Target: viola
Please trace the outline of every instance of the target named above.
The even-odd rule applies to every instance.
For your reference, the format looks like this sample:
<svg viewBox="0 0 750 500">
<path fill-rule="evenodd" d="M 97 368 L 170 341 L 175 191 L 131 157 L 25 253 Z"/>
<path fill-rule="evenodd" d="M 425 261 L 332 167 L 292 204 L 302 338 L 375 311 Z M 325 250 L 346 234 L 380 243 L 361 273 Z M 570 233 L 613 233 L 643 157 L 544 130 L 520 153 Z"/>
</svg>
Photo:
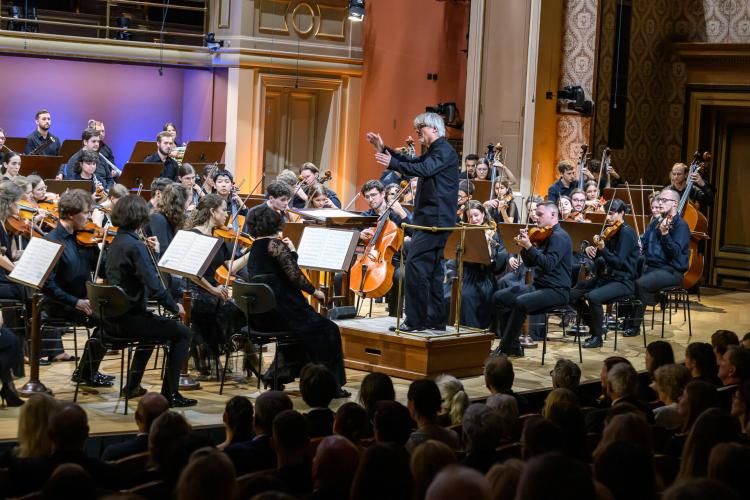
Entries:
<svg viewBox="0 0 750 500">
<path fill-rule="evenodd" d="M 250 247 L 254 240 L 251 236 L 241 231 L 238 238 L 237 233 L 231 229 L 227 227 L 214 227 L 212 234 L 215 237 L 223 239 L 226 243 L 234 243 L 235 239 L 237 239 L 239 245 L 246 247 Z"/>
</svg>

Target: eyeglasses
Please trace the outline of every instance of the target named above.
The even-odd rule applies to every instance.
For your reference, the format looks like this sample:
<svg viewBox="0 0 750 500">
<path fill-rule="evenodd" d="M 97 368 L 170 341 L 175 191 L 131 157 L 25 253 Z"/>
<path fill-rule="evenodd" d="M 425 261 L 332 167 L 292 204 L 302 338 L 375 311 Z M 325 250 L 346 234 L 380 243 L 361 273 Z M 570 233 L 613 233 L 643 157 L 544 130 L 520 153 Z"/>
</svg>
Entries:
<svg viewBox="0 0 750 500">
<path fill-rule="evenodd" d="M 656 198 L 656 201 L 660 203 L 671 202 L 675 202 L 677 201 L 669 198 L 665 198 L 659 197 L 661 198 Z"/>
<path fill-rule="evenodd" d="M 427 127 L 428 126 L 424 123 L 420 123 L 415 126 L 415 130 L 418 132 L 423 128 Z"/>
</svg>

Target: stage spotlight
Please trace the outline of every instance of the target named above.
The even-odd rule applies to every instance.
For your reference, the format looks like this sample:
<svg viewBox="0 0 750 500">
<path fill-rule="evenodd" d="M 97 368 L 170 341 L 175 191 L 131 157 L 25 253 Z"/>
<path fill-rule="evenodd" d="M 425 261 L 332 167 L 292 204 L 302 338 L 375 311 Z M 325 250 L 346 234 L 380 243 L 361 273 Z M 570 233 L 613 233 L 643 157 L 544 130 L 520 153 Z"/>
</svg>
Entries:
<svg viewBox="0 0 750 500">
<path fill-rule="evenodd" d="M 361 22 L 365 15 L 365 9 L 364 0 L 350 0 L 348 9 L 349 11 L 349 20 L 354 21 Z"/>
</svg>

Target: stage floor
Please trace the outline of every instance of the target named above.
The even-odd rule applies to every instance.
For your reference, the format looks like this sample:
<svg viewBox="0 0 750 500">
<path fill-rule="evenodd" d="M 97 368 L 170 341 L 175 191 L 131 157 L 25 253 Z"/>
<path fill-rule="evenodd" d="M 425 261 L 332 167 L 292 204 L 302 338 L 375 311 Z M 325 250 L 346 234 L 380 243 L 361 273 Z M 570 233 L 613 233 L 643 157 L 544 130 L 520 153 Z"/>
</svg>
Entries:
<svg viewBox="0 0 750 500">
<path fill-rule="evenodd" d="M 682 320 L 682 312 L 673 315 L 672 324 L 665 327 L 665 339 L 673 345 L 677 360 L 683 360 L 685 346 L 691 341 L 710 341 L 710 335 L 717 329 L 723 328 L 733 330 L 741 337 L 750 330 L 750 293 L 744 292 L 704 289 L 699 304 L 694 299 L 691 305 L 693 338 L 688 340 L 688 324 Z M 551 386 L 549 373 L 556 359 L 563 357 L 578 361 L 577 345 L 571 336 L 563 340 L 554 326 L 550 335 L 545 365 L 541 366 L 541 348 L 526 350 L 526 357 L 513 361 L 516 375 L 514 390 L 521 392 L 545 388 Z M 123 400 L 118 399 L 117 387 L 97 391 L 83 387 L 78 401 L 88 413 L 92 433 L 130 432 L 134 430 L 133 413 L 137 402 L 130 402 L 128 416 L 123 415 Z M 223 395 L 218 395 L 219 383 L 215 381 L 201 381 L 202 388 L 187 395 L 200 400 L 197 406 L 180 411 L 194 425 L 207 425 L 220 424 L 225 403 L 233 395 L 244 395 L 253 398 L 258 396 L 255 379 L 244 379 L 237 375 L 228 380 Z M 60 400 L 72 400 L 75 386 L 69 380 L 75 364 L 64 362 L 41 368 L 41 380 Z M 602 360 L 613 353 L 613 335 L 600 348 L 583 351 L 582 380 L 598 379 Z M 627 357 L 639 371 L 644 368 L 644 351 L 642 337 L 626 338 L 619 336 L 617 354 Z M 0 439 L 12 439 L 16 436 L 19 408 L 0 409 Z M 481 376 L 462 379 L 471 399 L 488 395 Z M 367 372 L 347 369 L 347 388 L 352 394 L 352 400 L 356 400 L 359 385 Z M 159 372 L 153 369 L 145 374 L 143 386 L 149 390 L 158 391 L 160 387 Z M 654 329 L 650 330 L 650 310 L 646 323 L 648 342 L 660 337 L 660 314 L 658 310 Z M 105 373 L 119 374 L 119 356 L 107 358 L 101 368 Z M 394 378 L 397 399 L 405 403 L 409 381 Z M 298 386 L 295 382 L 287 387 L 297 409 L 303 410 L 307 408 L 297 391 Z M 375 304 L 374 315 L 385 316 L 383 306 Z M 264 354 L 264 365 L 268 366 L 272 358 L 273 351 Z M 376 321 L 382 328 L 390 322 L 384 318 Z M 334 400 L 332 407 L 337 407 L 348 400 Z M 15 383 L 20 387 L 26 380 L 19 380 Z"/>
</svg>

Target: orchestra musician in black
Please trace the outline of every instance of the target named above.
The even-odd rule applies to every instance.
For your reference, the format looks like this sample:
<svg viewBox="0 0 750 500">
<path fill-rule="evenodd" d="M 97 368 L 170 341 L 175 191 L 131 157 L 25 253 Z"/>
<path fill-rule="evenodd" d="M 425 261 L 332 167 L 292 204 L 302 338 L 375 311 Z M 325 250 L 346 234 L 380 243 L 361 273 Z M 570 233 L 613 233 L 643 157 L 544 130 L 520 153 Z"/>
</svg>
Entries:
<svg viewBox="0 0 750 500">
<path fill-rule="evenodd" d="M 539 229 L 547 233 L 547 238 L 535 245 L 531 241 L 527 230 L 522 229 L 516 241 L 522 248 L 520 255 L 525 264 L 534 267 L 533 285 L 518 285 L 496 292 L 493 297 L 493 301 L 497 308 L 498 320 L 498 329 L 496 333 L 501 340 L 501 344 L 496 353 L 517 357 L 523 356 L 523 350 L 519 340 L 520 332 L 526 316 L 568 303 L 571 285 L 572 242 L 569 236 L 559 224 L 559 210 L 555 203 L 549 201 L 538 204 L 536 211 Z"/>
<path fill-rule="evenodd" d="M 701 176 L 700 172 L 697 171 L 692 174 L 693 182 L 688 198 L 691 202 L 696 203 L 701 211 L 705 212 L 707 208 L 713 206 L 715 197 L 715 187 Z M 675 163 L 670 172 L 670 183 L 669 188 L 677 192 L 681 199 L 684 192 L 687 187 L 689 168 L 685 163 Z"/>
<path fill-rule="evenodd" d="M 624 215 L 628 207 L 621 199 L 614 199 L 606 205 L 608 225 L 600 235 L 594 235 L 593 244 L 585 248 L 585 253 L 594 263 L 595 276 L 588 280 L 580 280 L 570 294 L 570 304 L 575 307 L 583 322 L 589 327 L 590 337 L 583 343 L 584 348 L 602 347 L 603 323 L 604 319 L 603 304 L 632 295 L 634 291 L 634 281 L 637 275 L 637 268 L 639 253 L 637 233 L 624 221 Z"/>
<path fill-rule="evenodd" d="M 450 227 L 454 225 L 456 218 L 458 191 L 459 157 L 454 149 L 445 138 L 445 127 L 443 119 L 439 114 L 429 112 L 418 115 L 413 122 L 420 141 L 427 149 L 425 153 L 412 159 L 386 147 L 380 135 L 370 132 L 366 137 L 376 150 L 375 159 L 389 170 L 419 178 L 414 206 L 413 220 L 416 225 L 432 227 Z M 406 319 L 400 324 L 400 331 L 411 332 L 429 329 L 445 330 L 445 319 L 443 313 L 443 264 L 442 253 L 449 235 L 448 231 L 436 232 L 417 230 L 413 234 L 405 269 L 405 297 Z"/>
<path fill-rule="evenodd" d="M 179 166 L 175 159 L 170 155 L 175 146 L 172 133 L 167 131 L 163 131 L 158 134 L 156 139 L 157 151 L 153 154 L 142 160 L 147 163 L 163 163 L 163 169 L 159 176 L 171 179 L 173 181 L 178 181 L 178 172 Z"/>
<path fill-rule="evenodd" d="M 51 116 L 49 111 L 45 109 L 40 109 L 35 115 L 36 130 L 29 135 L 23 152 L 24 155 L 31 155 L 58 156 L 61 144 L 59 138 L 54 135 L 50 132 L 51 122 Z"/>
</svg>

